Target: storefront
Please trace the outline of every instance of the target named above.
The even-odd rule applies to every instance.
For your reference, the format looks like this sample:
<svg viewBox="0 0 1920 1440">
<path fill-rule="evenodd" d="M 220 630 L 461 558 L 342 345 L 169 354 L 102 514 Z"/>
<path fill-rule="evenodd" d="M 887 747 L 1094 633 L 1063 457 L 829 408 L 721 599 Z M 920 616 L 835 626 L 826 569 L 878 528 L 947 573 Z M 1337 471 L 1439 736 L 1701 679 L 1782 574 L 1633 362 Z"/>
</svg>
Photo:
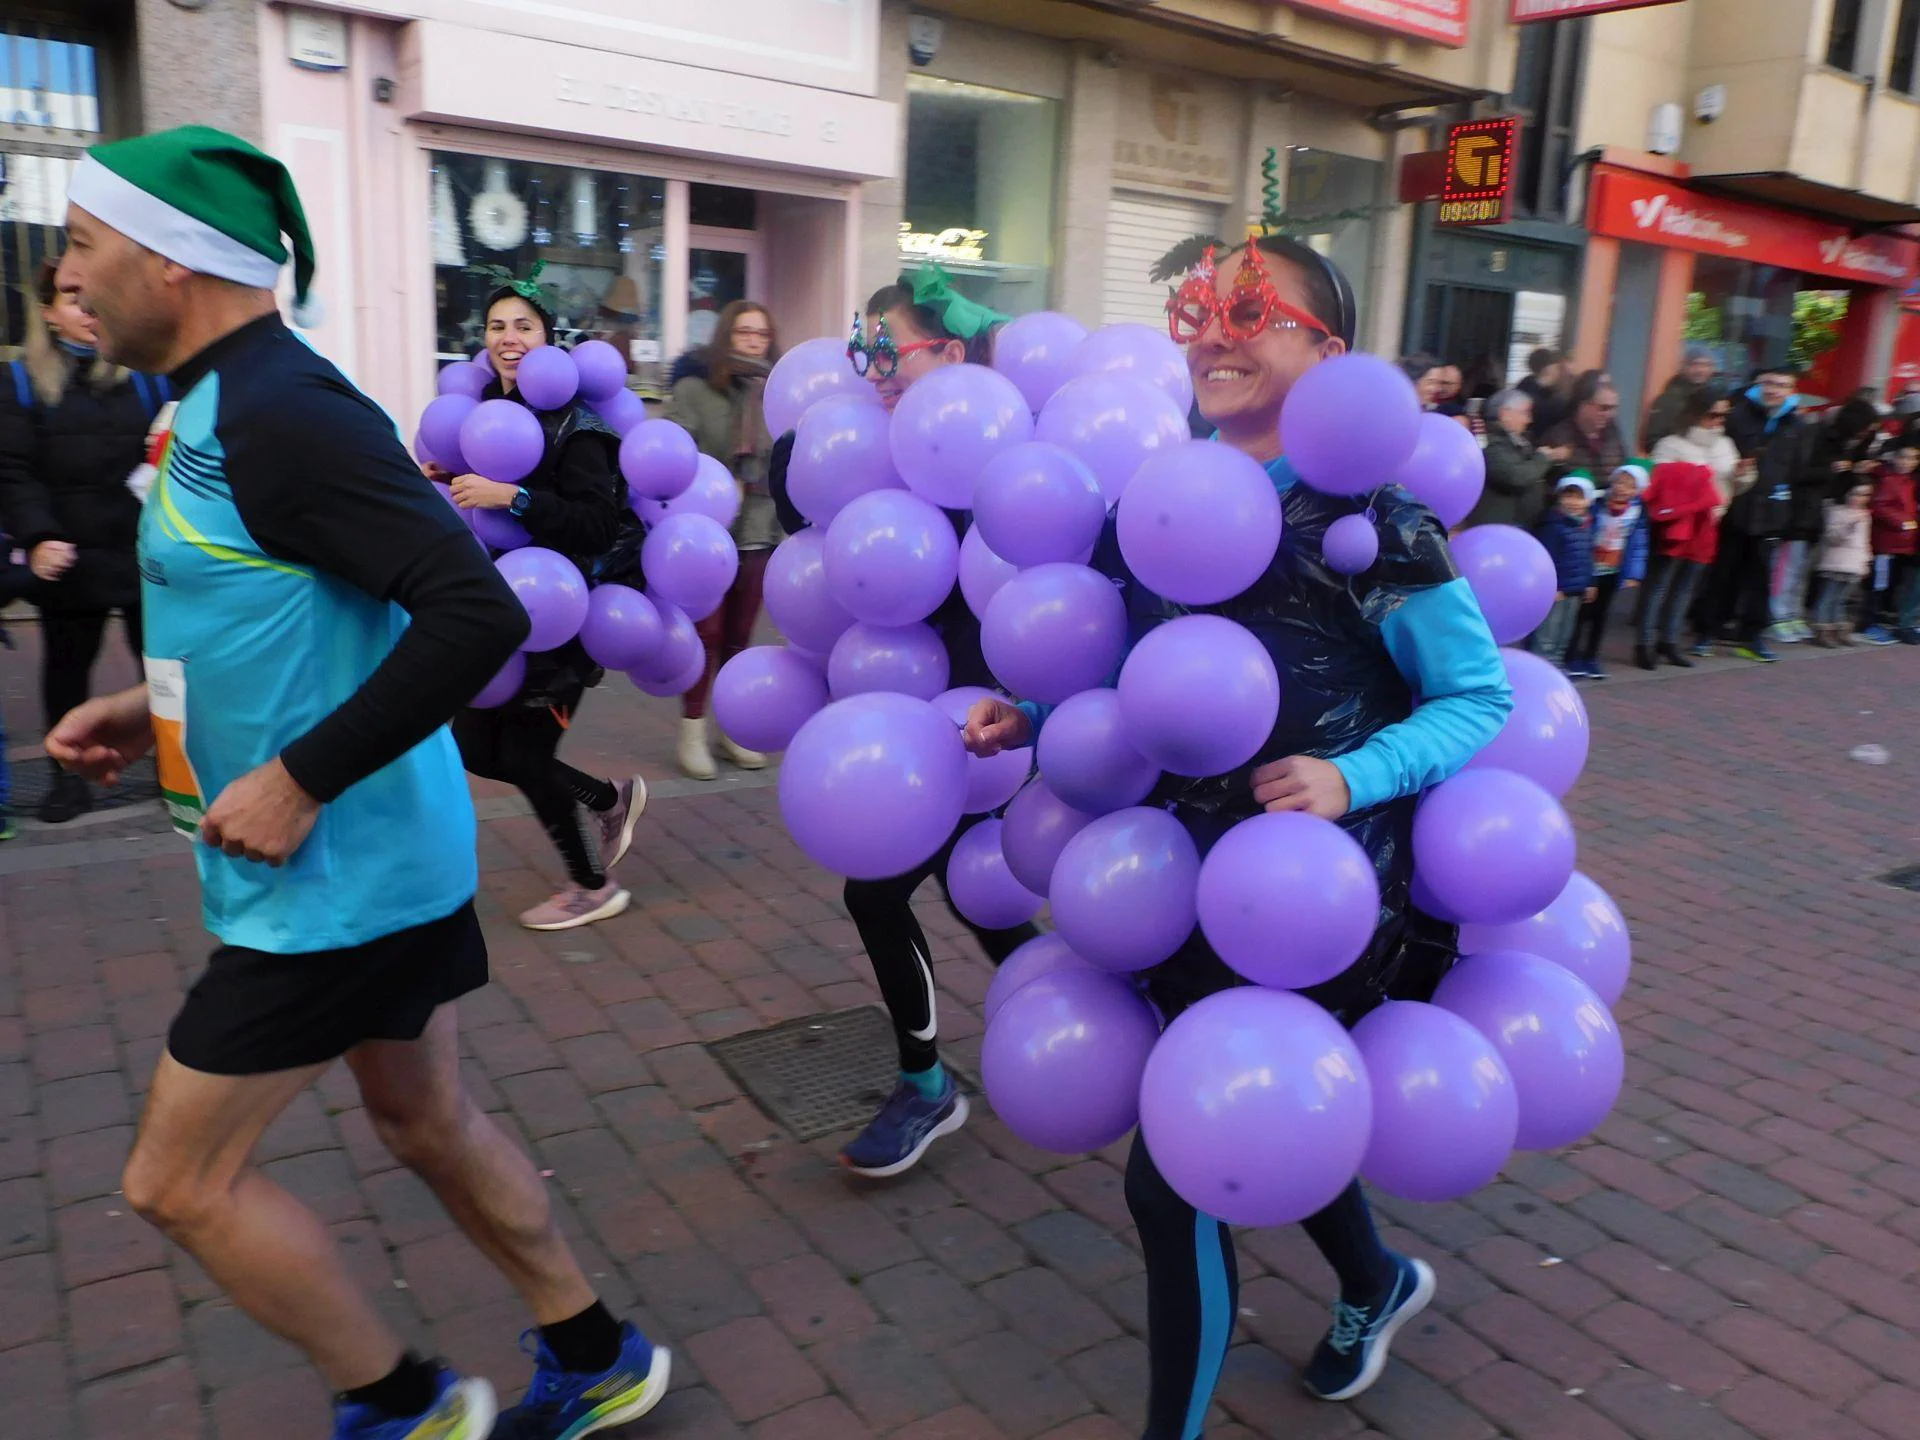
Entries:
<svg viewBox="0 0 1920 1440">
<path fill-rule="evenodd" d="M 1581 252 L 1577 245 L 1552 238 L 1563 227 L 1522 223 L 1466 230 L 1430 225 L 1420 235 L 1411 295 L 1408 347 L 1459 365 L 1467 372 L 1470 390 L 1484 394 L 1487 387 L 1515 383 L 1527 374 L 1527 358 L 1535 348 L 1562 349 L 1570 328 L 1571 299 L 1579 285 Z"/>
</svg>

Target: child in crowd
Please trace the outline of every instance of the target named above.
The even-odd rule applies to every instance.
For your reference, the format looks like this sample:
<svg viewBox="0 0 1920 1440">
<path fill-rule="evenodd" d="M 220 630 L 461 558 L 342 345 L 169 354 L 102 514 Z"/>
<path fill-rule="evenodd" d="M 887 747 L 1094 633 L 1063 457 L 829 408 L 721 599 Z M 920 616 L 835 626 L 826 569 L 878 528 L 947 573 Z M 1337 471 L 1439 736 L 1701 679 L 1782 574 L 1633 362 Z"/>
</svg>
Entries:
<svg viewBox="0 0 1920 1440">
<path fill-rule="evenodd" d="M 1920 443 L 1903 442 L 1879 480 L 1871 503 L 1872 571 L 1872 596 L 1866 608 L 1868 624 L 1861 637 L 1875 646 L 1902 643 L 1920 645 L 1920 569 L 1916 569 L 1916 551 L 1920 549 L 1920 497 L 1916 493 L 1916 471 L 1920 471 Z"/>
<path fill-rule="evenodd" d="M 1595 494 L 1592 484 L 1580 475 L 1568 475 L 1558 483 L 1555 506 L 1547 512 L 1536 533 L 1552 558 L 1556 572 L 1558 596 L 1549 615 L 1532 637 L 1533 651 L 1557 666 L 1564 661 L 1583 604 L 1598 598 L 1594 584 L 1593 533 L 1589 514 Z"/>
<path fill-rule="evenodd" d="M 1604 502 L 1594 511 L 1590 527 L 1593 581 L 1578 615 L 1567 654 L 1566 671 L 1571 677 L 1598 680 L 1606 678 L 1598 659 L 1611 604 L 1620 588 L 1635 589 L 1647 574 L 1648 534 L 1640 495 L 1650 481 L 1646 466 L 1630 463 L 1615 470 Z"/>
<path fill-rule="evenodd" d="M 1870 481 L 1854 484 L 1841 501 L 1827 505 L 1822 540 L 1815 567 L 1817 580 L 1814 607 L 1813 643 L 1824 648 L 1853 645 L 1854 641 L 1847 619 L 1861 581 L 1872 569 L 1871 532 L 1871 509 L 1874 486 Z"/>
</svg>

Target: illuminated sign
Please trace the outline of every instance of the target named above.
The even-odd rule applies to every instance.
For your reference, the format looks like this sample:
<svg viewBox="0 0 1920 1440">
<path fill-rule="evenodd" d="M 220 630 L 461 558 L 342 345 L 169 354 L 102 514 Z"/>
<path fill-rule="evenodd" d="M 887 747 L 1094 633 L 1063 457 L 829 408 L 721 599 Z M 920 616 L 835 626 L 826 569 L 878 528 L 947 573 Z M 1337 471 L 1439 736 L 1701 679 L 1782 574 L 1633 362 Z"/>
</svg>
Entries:
<svg viewBox="0 0 1920 1440">
<path fill-rule="evenodd" d="M 899 228 L 899 249 L 901 253 L 929 259 L 968 262 L 982 262 L 986 259 L 984 245 L 989 231 L 957 227 L 935 232 L 919 232 L 912 230 L 910 221 L 901 221 Z"/>
<path fill-rule="evenodd" d="M 1520 120 L 1516 115 L 1466 122 L 1451 127 L 1445 152 L 1446 169 L 1437 222 L 1444 226 L 1476 226 L 1502 223 L 1510 217 L 1515 147 Z"/>
</svg>

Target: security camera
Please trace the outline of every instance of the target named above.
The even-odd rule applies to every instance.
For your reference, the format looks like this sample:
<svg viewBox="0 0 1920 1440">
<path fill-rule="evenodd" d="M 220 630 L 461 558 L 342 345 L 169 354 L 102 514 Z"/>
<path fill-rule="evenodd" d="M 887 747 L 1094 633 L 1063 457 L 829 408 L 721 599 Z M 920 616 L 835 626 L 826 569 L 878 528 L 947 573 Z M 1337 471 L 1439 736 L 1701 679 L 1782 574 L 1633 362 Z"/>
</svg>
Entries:
<svg viewBox="0 0 1920 1440">
<path fill-rule="evenodd" d="M 1727 89 L 1725 85 L 1714 85 L 1701 89 L 1695 100 L 1694 113 L 1697 123 L 1710 124 L 1721 118 L 1725 113 L 1727 105 Z"/>
<path fill-rule="evenodd" d="M 938 17 L 914 14 L 908 17 L 908 46 L 909 56 L 914 65 L 921 67 L 929 65 L 937 55 L 944 37 L 944 24 Z"/>
</svg>

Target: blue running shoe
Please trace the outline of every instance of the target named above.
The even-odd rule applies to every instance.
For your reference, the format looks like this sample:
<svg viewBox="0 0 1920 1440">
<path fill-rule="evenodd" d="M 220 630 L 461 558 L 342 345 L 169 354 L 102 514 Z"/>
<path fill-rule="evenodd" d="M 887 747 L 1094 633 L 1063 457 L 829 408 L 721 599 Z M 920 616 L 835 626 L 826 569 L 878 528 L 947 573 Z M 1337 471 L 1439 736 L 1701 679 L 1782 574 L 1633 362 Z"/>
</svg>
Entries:
<svg viewBox="0 0 1920 1440">
<path fill-rule="evenodd" d="M 631 1322 L 621 1322 L 621 1355 L 610 1369 L 593 1375 L 562 1371 L 535 1329 L 522 1335 L 523 1351 L 532 1336 L 536 1372 L 521 1403 L 502 1413 L 492 1440 L 574 1440 L 636 1420 L 650 1412 L 668 1392 L 671 1363 L 669 1350 L 651 1344 Z"/>
<path fill-rule="evenodd" d="M 969 1115 L 969 1105 L 948 1072 L 941 1094 L 927 1099 L 912 1082 L 902 1077 L 876 1117 L 839 1155 L 842 1166 L 866 1178 L 887 1178 L 904 1172 L 917 1163 L 935 1139 L 961 1129 Z"/>
<path fill-rule="evenodd" d="M 1884 626 L 1874 625 L 1861 632 L 1859 638 L 1869 645 L 1885 647 L 1898 643 L 1894 635 Z"/>
<path fill-rule="evenodd" d="M 336 1402 L 333 1440 L 489 1440 L 496 1414 L 496 1397 L 490 1384 L 482 1378 L 463 1378 L 442 1367 L 437 1375 L 435 1402 L 418 1416 L 395 1419 L 368 1405 Z"/>
<path fill-rule="evenodd" d="M 1315 1352 L 1303 1378 L 1308 1392 L 1326 1401 L 1346 1401 L 1361 1394 L 1376 1382 L 1387 1360 L 1390 1343 L 1396 1331 L 1426 1308 L 1435 1294 L 1436 1282 L 1432 1269 L 1424 1261 L 1396 1256 L 1399 1271 L 1392 1285 L 1368 1305 L 1353 1306 L 1342 1299 L 1334 1303 L 1334 1325 Z"/>
<path fill-rule="evenodd" d="M 1716 646 L 1712 641 L 1702 640 L 1693 645 L 1688 652 L 1690 656 L 1700 659 L 1710 659 L 1716 656 Z"/>
</svg>

